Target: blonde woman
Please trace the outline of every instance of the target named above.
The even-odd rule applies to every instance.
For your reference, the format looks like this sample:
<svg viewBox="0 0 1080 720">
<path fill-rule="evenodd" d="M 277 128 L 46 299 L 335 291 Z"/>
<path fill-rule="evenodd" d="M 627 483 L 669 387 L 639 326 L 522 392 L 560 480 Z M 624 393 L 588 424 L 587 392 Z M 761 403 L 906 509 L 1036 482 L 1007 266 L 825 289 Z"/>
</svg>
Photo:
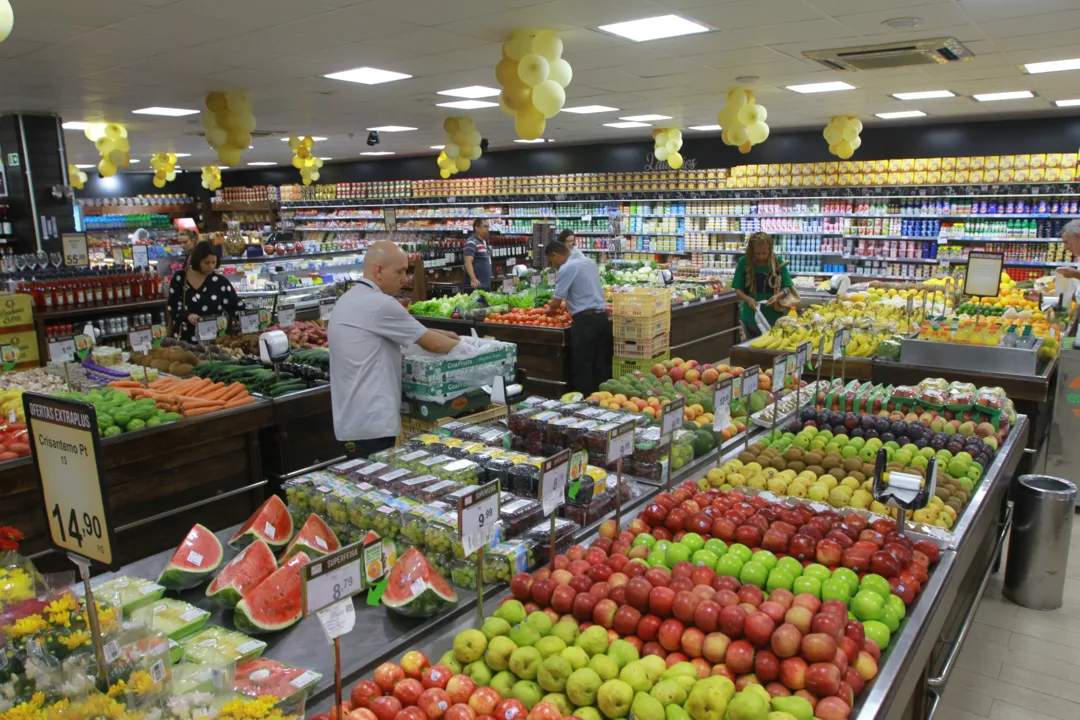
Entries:
<svg viewBox="0 0 1080 720">
<path fill-rule="evenodd" d="M 787 312 L 779 304 L 782 299 L 790 295 L 795 297 L 792 281 L 785 262 L 773 253 L 773 239 L 765 232 L 756 232 L 748 239 L 744 255 L 738 260 L 731 286 L 742 302 L 740 317 L 744 330 L 745 339 L 753 339 L 761 334 L 755 318 L 755 311 L 760 308 L 767 321 L 772 325 Z"/>
</svg>

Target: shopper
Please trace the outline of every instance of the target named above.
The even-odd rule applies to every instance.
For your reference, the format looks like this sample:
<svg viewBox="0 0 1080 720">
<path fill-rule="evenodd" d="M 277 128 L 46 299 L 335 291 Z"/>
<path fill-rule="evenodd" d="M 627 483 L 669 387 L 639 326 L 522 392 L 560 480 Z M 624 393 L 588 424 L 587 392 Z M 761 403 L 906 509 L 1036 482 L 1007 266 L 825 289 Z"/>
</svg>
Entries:
<svg viewBox="0 0 1080 720">
<path fill-rule="evenodd" d="M 565 229 L 557 236 L 557 241 L 569 248 L 572 256 L 583 256 L 582 251 L 576 248 L 576 236 L 573 230 Z"/>
<path fill-rule="evenodd" d="M 169 333 L 191 343 L 198 342 L 197 327 L 200 318 L 215 318 L 222 315 L 233 316 L 244 307 L 229 279 L 217 271 L 220 250 L 206 241 L 199 241 L 191 252 L 189 267 L 176 271 L 170 281 L 167 304 L 169 315 Z"/>
<path fill-rule="evenodd" d="M 580 253 L 574 254 L 562 243 L 554 241 L 546 246 L 544 251 L 549 264 L 558 271 L 553 297 L 547 307 L 547 313 L 552 316 L 565 304 L 573 320 L 570 332 L 572 383 L 575 390 L 587 396 L 597 390 L 600 383 L 609 378 L 611 373 L 612 333 L 597 264 Z"/>
<path fill-rule="evenodd" d="M 467 240 L 464 248 L 465 286 L 464 291 L 469 292 L 474 289 L 490 289 L 492 274 L 491 258 L 487 242 L 489 230 L 488 220 L 480 218 L 476 218 L 473 223 L 474 232 Z"/>
<path fill-rule="evenodd" d="M 189 267 L 191 255 L 196 246 L 200 241 L 197 231 L 188 229 L 182 229 L 178 231 L 177 242 L 184 254 L 183 270 Z"/>
<path fill-rule="evenodd" d="M 770 326 L 786 313 L 779 302 L 786 297 L 797 297 L 786 263 L 773 253 L 773 240 L 767 233 L 757 232 L 750 237 L 747 243 L 744 256 L 740 257 L 736 266 L 731 287 L 742 302 L 740 317 L 746 339 L 758 337 L 761 333 L 756 318 L 756 312 L 759 308 Z"/>
<path fill-rule="evenodd" d="M 363 278 L 336 303 L 329 325 L 331 399 L 335 434 L 350 457 L 365 457 L 395 445 L 401 430 L 400 416 L 403 349 L 415 343 L 431 353 L 445 354 L 458 345 L 458 337 L 453 332 L 426 329 L 393 296 L 407 284 L 408 258 L 398 245 L 383 240 L 372 245 L 365 254 Z"/>
</svg>

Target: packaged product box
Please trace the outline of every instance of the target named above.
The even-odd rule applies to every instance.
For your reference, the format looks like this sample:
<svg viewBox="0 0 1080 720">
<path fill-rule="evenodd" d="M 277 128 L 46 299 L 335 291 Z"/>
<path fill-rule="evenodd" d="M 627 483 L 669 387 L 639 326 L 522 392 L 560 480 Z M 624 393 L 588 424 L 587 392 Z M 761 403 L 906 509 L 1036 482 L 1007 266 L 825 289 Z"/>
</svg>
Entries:
<svg viewBox="0 0 1080 720">
<path fill-rule="evenodd" d="M 1030 181 L 1030 170 L 1027 168 L 1018 168 L 1015 170 L 1014 181 L 1018 183 L 1024 183 Z"/>
<path fill-rule="evenodd" d="M 984 168 L 985 162 L 985 158 L 982 156 L 975 156 L 971 158 L 970 170 L 980 170 Z"/>
<path fill-rule="evenodd" d="M 1037 168 L 1042 168 L 1046 166 L 1046 155 L 1041 153 L 1039 154 L 1031 154 L 1031 160 L 1030 167 L 1034 169 Z"/>
<path fill-rule="evenodd" d="M 814 187 L 822 187 L 826 186 L 827 180 L 827 175 L 814 175 Z"/>
<path fill-rule="evenodd" d="M 969 176 L 969 182 L 974 183 L 983 183 L 984 172 L 981 170 L 971 170 Z"/>
<path fill-rule="evenodd" d="M 1044 182 L 1046 179 L 1046 168 L 1031 168 L 1030 171 L 1030 178 L 1029 178 L 1031 182 Z"/>
<path fill-rule="evenodd" d="M 1048 153 L 1046 156 L 1046 168 L 1061 168 L 1061 153 Z"/>
<path fill-rule="evenodd" d="M 796 163 L 792 165 L 792 176 L 801 176 L 806 174 L 806 164 L 802 163 Z"/>
<path fill-rule="evenodd" d="M 902 161 L 899 159 L 891 159 L 887 161 L 887 172 L 900 172 L 902 164 Z"/>
<path fill-rule="evenodd" d="M 852 178 L 850 173 L 842 173 L 838 176 L 837 185 L 845 187 L 850 186 Z"/>
<path fill-rule="evenodd" d="M 716 180 L 710 179 L 705 183 L 705 187 L 710 190 L 717 189 L 719 186 Z M 726 185 L 726 180 L 724 184 Z"/>
<path fill-rule="evenodd" d="M 1015 166 L 1015 156 L 1011 155 L 1005 155 L 1000 157 L 1000 169 L 1005 170 L 1013 169 Z"/>
<path fill-rule="evenodd" d="M 1026 154 L 1015 155 L 1015 163 L 1014 167 L 1019 170 L 1020 169 L 1026 169 L 1030 167 L 1031 163 L 1031 159 L 1030 155 Z"/>
<path fill-rule="evenodd" d="M 839 162 L 829 162 L 825 164 L 825 168 L 824 172 L 827 174 L 834 174 L 838 173 L 839 169 Z"/>
<path fill-rule="evenodd" d="M 1064 169 L 1076 167 L 1078 159 L 1078 153 L 1063 153 L 1060 166 Z"/>
<path fill-rule="evenodd" d="M 753 176 L 746 179 L 746 187 L 749 188 L 764 187 L 767 183 L 767 181 L 761 182 L 757 176 Z"/>
<path fill-rule="evenodd" d="M 731 175 L 736 178 L 741 178 L 746 176 L 746 166 L 737 166 L 733 168 Z"/>
<path fill-rule="evenodd" d="M 998 182 L 999 178 L 999 170 L 995 169 L 991 169 L 984 172 L 984 182 L 991 183 Z"/>
<path fill-rule="evenodd" d="M 958 184 L 962 184 L 970 182 L 970 171 L 966 170 L 960 170 L 958 169 L 955 174 L 955 182 Z"/>
<path fill-rule="evenodd" d="M 776 188 L 780 186 L 780 176 L 768 177 L 768 188 Z"/>
<path fill-rule="evenodd" d="M 1014 181 L 1015 170 L 1010 168 L 1008 169 L 1002 169 L 1000 172 L 1000 182 L 1005 183 L 1009 183 Z"/>
<path fill-rule="evenodd" d="M 845 160 L 839 163 L 838 172 L 842 174 L 848 173 L 852 173 L 852 168 L 853 162 Z"/>
<path fill-rule="evenodd" d="M 792 173 L 792 163 L 785 163 L 780 165 L 780 176 L 790 176 Z"/>
<path fill-rule="evenodd" d="M 749 164 L 745 166 L 745 173 L 747 177 L 757 176 L 758 172 L 758 166 L 755 164 Z"/>
<path fill-rule="evenodd" d="M 901 173 L 900 181 L 902 185 L 911 185 L 914 181 L 914 173 L 909 171 Z"/>
<path fill-rule="evenodd" d="M 956 164 L 955 169 L 958 171 L 965 171 L 970 169 L 971 165 L 971 157 L 957 157 L 956 160 Z"/>
<path fill-rule="evenodd" d="M 942 158 L 929 158 L 927 162 L 927 167 L 928 171 L 940 171 L 942 168 Z"/>
<path fill-rule="evenodd" d="M 1075 167 L 1070 167 L 1068 168 L 1062 168 L 1062 172 L 1061 181 L 1066 182 L 1073 182 L 1076 177 L 1076 171 Z"/>
<path fill-rule="evenodd" d="M 905 159 L 901 159 L 901 165 L 900 170 L 903 172 L 910 172 L 914 171 L 915 161 L 913 158 L 907 158 Z"/>
<path fill-rule="evenodd" d="M 956 172 L 953 170 L 943 170 L 941 173 L 941 184 L 953 184 L 955 181 Z"/>
<path fill-rule="evenodd" d="M 941 183 L 942 179 L 942 173 L 939 171 L 930 171 L 927 175 L 927 184 L 935 185 Z"/>
<path fill-rule="evenodd" d="M 736 178 L 735 185 L 736 189 L 744 189 L 748 187 L 748 179 L 744 177 Z"/>
<path fill-rule="evenodd" d="M 914 174 L 914 184 L 919 185 L 926 184 L 927 180 L 927 173 L 924 171 L 916 171 Z"/>
<path fill-rule="evenodd" d="M 860 186 L 864 184 L 864 176 L 862 172 L 857 172 L 852 175 L 852 186 Z"/>
<path fill-rule="evenodd" d="M 839 180 L 839 176 L 836 174 L 830 174 L 826 176 L 826 181 L 825 183 L 826 187 L 834 187 L 838 185 Z"/>
<path fill-rule="evenodd" d="M 1060 181 L 1062 173 L 1061 168 L 1055 167 L 1051 168 L 1046 168 L 1046 181 L 1051 182 L 1056 182 Z"/>
<path fill-rule="evenodd" d="M 780 187 L 790 187 L 791 185 L 792 178 L 789 174 L 789 176 L 782 176 L 778 178 Z"/>
<path fill-rule="evenodd" d="M 802 175 L 796 175 L 791 178 L 791 187 L 803 187 L 804 178 Z"/>
<path fill-rule="evenodd" d="M 919 172 L 923 172 L 927 171 L 928 161 L 926 158 L 916 158 L 914 162 L 914 171 Z"/>
<path fill-rule="evenodd" d="M 737 187 L 738 179 L 734 177 L 728 177 L 724 182 L 725 187 L 729 188 L 729 189 Z"/>
<path fill-rule="evenodd" d="M 769 177 L 778 177 L 780 173 L 780 164 L 769 164 L 767 173 Z"/>
<path fill-rule="evenodd" d="M 886 183 L 890 185 L 895 185 L 899 184 L 900 180 L 900 173 L 895 171 L 887 173 Z"/>
<path fill-rule="evenodd" d="M 955 171 L 957 164 L 957 158 L 953 157 L 942 158 L 942 162 L 941 169 L 942 171 L 951 170 Z"/>
<path fill-rule="evenodd" d="M 826 171 L 826 162 L 815 162 L 813 165 L 813 175 L 823 175 Z"/>
</svg>

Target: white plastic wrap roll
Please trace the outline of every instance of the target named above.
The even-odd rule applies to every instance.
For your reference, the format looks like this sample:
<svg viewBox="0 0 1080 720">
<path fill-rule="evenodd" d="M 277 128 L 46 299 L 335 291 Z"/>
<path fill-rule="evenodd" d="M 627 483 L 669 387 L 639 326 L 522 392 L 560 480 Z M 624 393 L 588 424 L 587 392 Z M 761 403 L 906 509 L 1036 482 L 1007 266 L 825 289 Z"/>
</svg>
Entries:
<svg viewBox="0 0 1080 720">
<path fill-rule="evenodd" d="M 288 355 L 290 348 L 288 336 L 282 330 L 274 330 L 263 333 L 259 338 L 260 358 L 265 362 L 269 363 L 282 358 Z"/>
</svg>

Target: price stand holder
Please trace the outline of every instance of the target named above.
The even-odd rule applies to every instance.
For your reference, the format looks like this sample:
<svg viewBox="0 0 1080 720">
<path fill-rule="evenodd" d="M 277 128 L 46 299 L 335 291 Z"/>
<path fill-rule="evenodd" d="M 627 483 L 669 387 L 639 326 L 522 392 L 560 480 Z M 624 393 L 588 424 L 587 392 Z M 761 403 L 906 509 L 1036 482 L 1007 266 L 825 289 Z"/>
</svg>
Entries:
<svg viewBox="0 0 1080 720">
<path fill-rule="evenodd" d="M 776 399 L 781 391 L 783 390 L 788 372 L 788 366 L 789 362 L 792 358 L 790 353 L 784 353 L 775 358 L 773 364 L 773 372 L 771 384 L 774 399 L 773 406 L 772 421 L 770 437 L 774 436 L 777 422 L 780 411 L 779 405 Z"/>
<path fill-rule="evenodd" d="M 845 329 L 840 332 L 839 345 L 833 348 L 840 353 L 841 361 L 841 382 L 844 382 L 846 375 L 846 365 L 847 347 L 850 342 L 851 334 L 850 329 Z M 834 361 L 835 359 L 835 352 L 834 353 Z"/>
<path fill-rule="evenodd" d="M 733 384 L 734 377 L 729 377 L 714 384 L 713 409 L 714 415 L 713 432 L 716 437 L 717 467 L 719 467 L 722 456 L 722 431 L 731 425 L 731 411 Z"/>
<path fill-rule="evenodd" d="M 95 562 L 109 568 L 115 567 L 112 547 L 115 541 L 102 459 L 96 411 L 93 405 L 34 393 L 24 393 L 23 404 L 32 456 L 43 501 L 43 511 L 52 546 L 66 554 L 79 568 L 84 585 L 88 618 L 101 678 L 107 677 L 106 661 L 96 607 L 90 582 L 90 563 Z"/>
<path fill-rule="evenodd" d="M 52 337 L 48 342 L 48 350 L 50 363 L 57 364 L 72 362 L 75 358 L 76 350 L 74 336 Z"/>
<path fill-rule="evenodd" d="M 63 262 L 66 267 L 89 267 L 88 240 L 85 233 L 63 233 L 62 238 L 63 250 L 64 258 Z"/>
<path fill-rule="evenodd" d="M 550 515 L 550 570 L 555 571 L 554 559 L 557 553 L 556 546 L 556 510 L 565 503 L 566 494 L 570 477 L 571 465 L 571 457 L 569 449 L 564 449 L 555 455 L 544 460 L 541 467 L 540 499 L 545 515 Z"/>
<path fill-rule="evenodd" d="M 661 443 L 667 442 L 668 448 L 668 460 L 665 472 L 666 476 L 666 487 L 670 492 L 671 486 L 671 471 L 674 433 L 681 425 L 684 419 L 685 397 L 680 396 L 663 407 L 661 422 Z"/>
<path fill-rule="evenodd" d="M 150 359 L 148 354 L 153 346 L 153 330 L 149 327 L 134 330 L 128 333 L 128 343 L 134 351 L 142 354 L 142 363 L 143 373 L 142 380 L 144 387 L 149 385 L 149 367 Z"/>
<path fill-rule="evenodd" d="M 465 557 L 470 557 L 474 551 L 477 555 L 476 568 L 478 609 L 477 629 L 481 627 L 484 621 L 483 604 L 483 566 L 484 548 L 495 539 L 495 525 L 499 518 L 500 483 L 496 481 L 480 486 L 474 491 L 459 498 L 457 511 L 459 535 Z"/>
<path fill-rule="evenodd" d="M 93 336 L 83 333 L 75 336 L 74 339 L 76 356 L 80 361 L 85 359 L 91 354 L 94 343 Z"/>
<path fill-rule="evenodd" d="M 577 495 L 580 491 L 582 486 L 588 462 L 588 455 L 586 450 L 581 450 L 574 453 L 571 457 L 569 475 L 569 482 L 567 490 L 567 497 L 571 500 L 576 499 Z"/>
<path fill-rule="evenodd" d="M 218 331 L 218 324 L 216 318 L 199 318 L 196 327 L 196 337 L 201 342 L 209 342 L 216 339 Z"/>
<path fill-rule="evenodd" d="M 744 369 L 741 379 L 739 391 L 739 396 L 742 400 L 747 419 L 747 428 L 744 438 L 744 451 L 748 450 L 750 433 L 750 412 L 749 399 L 753 392 L 757 391 L 759 384 L 759 377 L 760 368 L 758 364 Z"/>
<path fill-rule="evenodd" d="M 152 340 L 153 347 L 159 347 L 166 335 L 166 325 L 155 324 L 151 326 Z"/>
<path fill-rule="evenodd" d="M 133 265 L 135 269 L 145 268 L 149 268 L 148 247 L 145 245 L 136 244 L 131 246 L 132 252 Z"/>
<path fill-rule="evenodd" d="M 267 308 L 262 308 L 258 310 L 258 315 L 259 329 L 264 330 L 269 327 L 272 321 L 272 311 Z"/>
<path fill-rule="evenodd" d="M 794 382 L 796 389 L 795 420 L 798 420 L 798 416 L 801 410 L 801 390 L 803 373 L 811 356 L 812 349 L 811 343 L 807 341 L 800 344 L 796 347 L 795 356 L 795 365 Z"/>
<path fill-rule="evenodd" d="M 612 429 L 608 432 L 606 454 L 607 463 L 616 462 L 617 470 L 617 482 L 615 490 L 615 518 L 617 527 L 621 529 L 621 499 L 623 482 L 622 477 L 623 458 L 633 452 L 635 435 L 633 422 L 629 422 Z"/>
<path fill-rule="evenodd" d="M 824 349 L 825 344 L 823 337 L 819 342 L 818 354 L 817 356 L 816 379 L 819 383 L 821 380 L 821 370 L 823 361 Z"/>
<path fill-rule="evenodd" d="M 295 324 L 295 319 L 296 315 L 295 306 L 291 304 L 284 304 L 277 307 L 278 325 L 283 328 L 288 328 Z"/>
<path fill-rule="evenodd" d="M 258 313 L 253 313 L 249 312 L 240 315 L 240 329 L 242 334 L 251 334 L 258 333 L 260 329 L 260 317 Z"/>
<path fill-rule="evenodd" d="M 324 299 L 319 301 L 319 318 L 324 321 L 329 321 L 331 317 L 336 300 L 332 298 L 330 299 Z"/>
</svg>

